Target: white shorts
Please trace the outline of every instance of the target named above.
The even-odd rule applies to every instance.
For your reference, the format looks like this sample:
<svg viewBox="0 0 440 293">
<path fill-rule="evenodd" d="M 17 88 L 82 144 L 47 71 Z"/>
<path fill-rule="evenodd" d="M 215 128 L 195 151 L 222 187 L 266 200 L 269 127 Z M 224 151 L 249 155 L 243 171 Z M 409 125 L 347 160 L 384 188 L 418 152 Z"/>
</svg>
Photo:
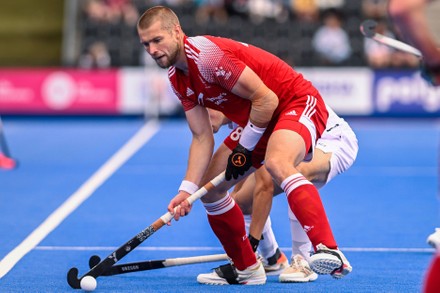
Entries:
<svg viewBox="0 0 440 293">
<path fill-rule="evenodd" d="M 327 183 L 337 175 L 342 173 L 348 169 L 355 161 L 358 151 L 358 141 L 354 132 L 345 120 L 336 115 L 330 107 L 326 107 L 329 113 L 326 129 L 322 135 L 318 140 L 315 147 L 321 150 L 325 153 L 332 153 L 330 161 L 330 171 L 326 183 Z"/>
</svg>

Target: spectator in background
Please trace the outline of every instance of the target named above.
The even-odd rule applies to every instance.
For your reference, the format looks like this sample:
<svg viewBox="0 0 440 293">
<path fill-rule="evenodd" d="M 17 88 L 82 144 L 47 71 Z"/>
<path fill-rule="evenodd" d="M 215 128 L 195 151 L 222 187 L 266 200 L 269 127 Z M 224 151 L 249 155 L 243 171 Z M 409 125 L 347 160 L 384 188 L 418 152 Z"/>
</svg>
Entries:
<svg viewBox="0 0 440 293">
<path fill-rule="evenodd" d="M 106 22 L 110 19 L 107 12 L 107 8 L 103 0 L 84 0 L 83 3 L 83 9 L 87 17 L 91 20 L 95 22 Z"/>
<path fill-rule="evenodd" d="M 362 7 L 363 15 L 367 18 L 380 19 L 384 19 L 387 15 L 387 1 L 381 0 L 362 0 Z"/>
<path fill-rule="evenodd" d="M 324 10 L 328 9 L 333 8 L 341 9 L 345 4 L 345 0 L 316 0 L 319 10 L 323 11 Z"/>
<path fill-rule="evenodd" d="M 282 23 L 288 20 L 289 14 L 288 10 L 284 5 L 283 1 L 279 0 L 254 0 L 252 1 L 248 1 L 248 10 L 251 21 L 256 24 L 261 23 L 264 19 L 268 18 L 275 19 L 277 22 Z"/>
<path fill-rule="evenodd" d="M 98 22 L 115 23 L 122 22 L 130 26 L 134 26 L 136 23 L 139 16 L 137 9 L 133 4 L 131 0 L 86 0 L 85 2 L 84 9 L 87 16 L 92 20 Z"/>
<path fill-rule="evenodd" d="M 197 7 L 195 17 L 198 24 L 201 25 L 208 23 L 211 20 L 219 24 L 225 24 L 228 19 L 228 14 L 225 8 L 225 0 L 195 0 Z"/>
<path fill-rule="evenodd" d="M 86 52 L 79 57 L 78 66 L 87 69 L 97 68 L 101 69 L 111 67 L 111 58 L 106 45 L 102 42 L 98 41 L 93 43 L 87 48 Z"/>
<path fill-rule="evenodd" d="M 318 21 L 319 19 L 319 10 L 317 5 L 316 0 L 290 0 L 291 8 L 293 13 L 297 18 L 299 21 L 304 22 L 308 22 L 313 23 Z"/>
<path fill-rule="evenodd" d="M 394 50 L 391 58 L 391 66 L 397 68 L 415 68 L 419 66 L 420 62 L 419 58 L 413 55 L 412 54 L 397 50 Z"/>
<path fill-rule="evenodd" d="M 324 10 L 322 18 L 323 23 L 314 34 L 312 41 L 313 50 L 320 56 L 322 65 L 343 65 L 345 61 L 347 61 L 351 55 L 352 51 L 348 35 L 346 31 L 342 27 L 342 16 L 339 10 L 333 9 L 329 9 L 325 11 Z"/>
</svg>

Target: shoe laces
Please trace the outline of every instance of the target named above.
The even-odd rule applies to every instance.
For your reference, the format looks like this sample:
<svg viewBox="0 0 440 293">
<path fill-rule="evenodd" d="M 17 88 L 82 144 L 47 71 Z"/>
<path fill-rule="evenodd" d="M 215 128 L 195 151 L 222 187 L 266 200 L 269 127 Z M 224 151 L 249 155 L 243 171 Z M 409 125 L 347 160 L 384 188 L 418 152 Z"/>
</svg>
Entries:
<svg viewBox="0 0 440 293">
<path fill-rule="evenodd" d="M 299 271 L 303 271 L 305 268 L 303 262 L 304 260 L 302 256 L 300 255 L 294 255 L 296 256 L 292 257 L 290 266 L 295 270 Z"/>
</svg>

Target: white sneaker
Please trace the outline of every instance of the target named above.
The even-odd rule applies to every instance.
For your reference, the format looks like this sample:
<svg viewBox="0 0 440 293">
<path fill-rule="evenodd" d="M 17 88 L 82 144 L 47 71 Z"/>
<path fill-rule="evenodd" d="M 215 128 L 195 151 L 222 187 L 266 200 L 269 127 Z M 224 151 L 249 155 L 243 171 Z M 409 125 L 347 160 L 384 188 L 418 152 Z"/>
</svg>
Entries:
<svg viewBox="0 0 440 293">
<path fill-rule="evenodd" d="M 316 253 L 311 256 L 310 261 L 310 266 L 315 273 L 320 274 L 331 274 L 333 278 L 339 279 L 350 273 L 353 270 L 350 264 L 343 254 L 339 249 L 328 249 L 324 244 L 320 244 L 316 246 L 317 250 Z"/>
<path fill-rule="evenodd" d="M 297 254 L 291 260 L 291 265 L 287 268 L 280 274 L 279 279 L 280 282 L 304 282 L 315 281 L 319 276 L 314 272 L 313 272 L 308 263 L 301 255 Z"/>
<path fill-rule="evenodd" d="M 289 265 L 288 260 L 285 254 L 278 248 L 277 249 L 275 253 L 272 257 L 271 257 L 267 259 L 260 257 L 267 275 L 276 275 L 278 274 L 285 269 L 289 267 Z"/>
<path fill-rule="evenodd" d="M 223 265 L 219 267 L 214 269 L 213 273 L 204 274 L 200 274 L 197 276 L 197 280 L 199 283 L 211 285 L 228 285 L 232 284 L 247 285 L 261 285 L 265 284 L 267 278 L 265 273 L 264 268 L 260 261 L 255 265 L 242 271 L 238 270 L 232 264 Z"/>
<path fill-rule="evenodd" d="M 440 249 L 440 228 L 436 228 L 434 233 L 430 234 L 427 239 L 427 243 L 434 248 L 439 249 Z"/>
</svg>

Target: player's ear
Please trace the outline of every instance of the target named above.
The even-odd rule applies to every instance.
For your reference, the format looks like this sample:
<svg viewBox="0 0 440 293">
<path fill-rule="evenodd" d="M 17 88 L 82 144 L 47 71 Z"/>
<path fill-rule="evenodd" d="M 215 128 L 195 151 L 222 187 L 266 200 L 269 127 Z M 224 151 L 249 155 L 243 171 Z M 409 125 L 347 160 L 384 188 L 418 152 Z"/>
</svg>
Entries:
<svg viewBox="0 0 440 293">
<path fill-rule="evenodd" d="M 173 30 L 175 35 L 177 39 L 180 39 L 182 34 L 183 34 L 183 32 L 180 25 L 177 24 L 175 25 Z"/>
</svg>

